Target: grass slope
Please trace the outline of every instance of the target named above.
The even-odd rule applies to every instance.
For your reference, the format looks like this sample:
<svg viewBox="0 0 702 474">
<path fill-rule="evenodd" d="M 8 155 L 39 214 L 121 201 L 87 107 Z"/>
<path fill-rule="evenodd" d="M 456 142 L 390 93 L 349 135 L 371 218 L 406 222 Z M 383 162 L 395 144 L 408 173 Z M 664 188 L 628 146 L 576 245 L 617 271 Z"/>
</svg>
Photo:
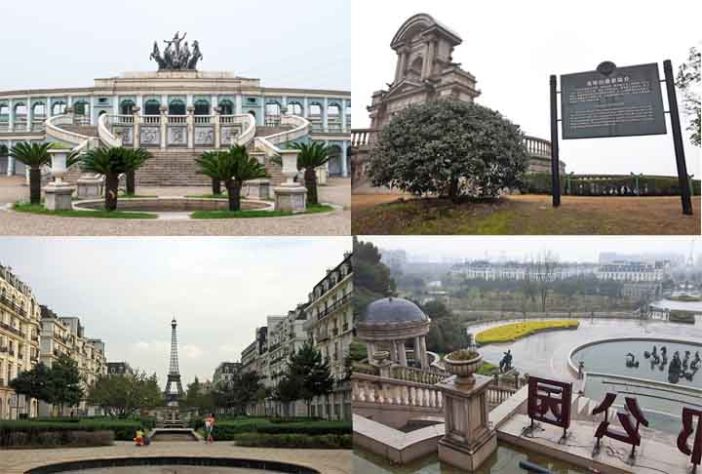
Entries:
<svg viewBox="0 0 702 474">
<path fill-rule="evenodd" d="M 17 203 L 12 207 L 15 211 L 19 212 L 62 217 L 76 217 L 99 218 L 134 219 L 153 219 L 158 218 L 156 214 L 143 212 L 121 211 L 117 210 L 113 211 L 97 210 L 93 211 L 83 210 L 67 210 L 53 211 L 45 209 L 42 205 L 34 205 L 26 203 Z"/>
<path fill-rule="evenodd" d="M 540 332 L 556 330 L 575 329 L 579 328 L 579 321 L 575 320 L 548 320 L 544 321 L 534 321 L 510 323 L 494 327 L 480 332 L 476 334 L 476 342 L 483 345 L 485 344 L 511 342 Z"/>
</svg>

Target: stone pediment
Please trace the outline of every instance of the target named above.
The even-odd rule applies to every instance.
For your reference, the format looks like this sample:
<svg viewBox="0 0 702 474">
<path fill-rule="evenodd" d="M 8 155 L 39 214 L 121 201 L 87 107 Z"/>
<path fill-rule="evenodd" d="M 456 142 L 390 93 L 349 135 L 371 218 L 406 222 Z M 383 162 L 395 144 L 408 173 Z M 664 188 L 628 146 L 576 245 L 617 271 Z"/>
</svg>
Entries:
<svg viewBox="0 0 702 474">
<path fill-rule="evenodd" d="M 414 92 L 424 90 L 426 86 L 418 81 L 413 81 L 408 79 L 404 79 L 398 83 L 392 86 L 383 97 L 384 100 L 392 99 L 395 96 L 400 96 L 405 94 Z"/>
</svg>

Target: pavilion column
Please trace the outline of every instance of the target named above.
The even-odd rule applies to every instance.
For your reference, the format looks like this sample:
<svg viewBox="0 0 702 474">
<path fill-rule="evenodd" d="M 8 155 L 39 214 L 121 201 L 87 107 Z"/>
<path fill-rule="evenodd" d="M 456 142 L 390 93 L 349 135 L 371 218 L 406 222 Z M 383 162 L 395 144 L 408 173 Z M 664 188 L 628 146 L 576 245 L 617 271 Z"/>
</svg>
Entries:
<svg viewBox="0 0 702 474">
<path fill-rule="evenodd" d="M 399 363 L 398 353 L 397 348 L 396 341 L 392 340 L 394 341 L 390 341 L 390 348 L 391 360 L 396 363 Z"/>
<path fill-rule="evenodd" d="M 420 343 L 422 362 L 422 368 L 429 368 L 428 358 L 427 354 L 426 343 L 426 336 L 421 336 L 420 339 Z"/>
<path fill-rule="evenodd" d="M 366 344 L 367 354 L 369 362 L 373 360 L 373 355 L 376 349 L 375 348 L 375 343 L 369 340 Z"/>
<path fill-rule="evenodd" d="M 405 341 L 403 340 L 398 340 L 400 341 L 396 341 L 397 347 L 398 352 L 399 350 L 399 361 L 400 365 L 405 366 L 407 366 L 407 361 L 406 352 Z"/>
</svg>

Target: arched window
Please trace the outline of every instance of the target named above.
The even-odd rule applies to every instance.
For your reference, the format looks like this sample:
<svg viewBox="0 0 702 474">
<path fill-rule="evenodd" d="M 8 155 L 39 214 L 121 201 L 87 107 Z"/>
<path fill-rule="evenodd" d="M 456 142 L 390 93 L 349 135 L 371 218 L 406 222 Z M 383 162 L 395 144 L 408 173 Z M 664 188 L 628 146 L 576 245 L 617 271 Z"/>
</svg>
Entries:
<svg viewBox="0 0 702 474">
<path fill-rule="evenodd" d="M 327 120 L 328 126 L 330 130 L 341 130 L 341 106 L 337 103 L 329 103 L 327 109 Z"/>
<path fill-rule="evenodd" d="M 303 116 L 304 112 L 302 104 L 298 102 L 289 102 L 287 108 L 287 114 L 291 115 L 302 116 Z"/>
<path fill-rule="evenodd" d="M 328 162 L 328 171 L 330 176 L 340 176 L 343 171 L 341 161 L 341 148 L 337 145 L 331 145 L 329 148 L 331 157 Z"/>
<path fill-rule="evenodd" d="M 65 114 L 66 110 L 66 102 L 62 100 L 60 100 L 53 103 L 52 104 L 51 111 L 51 115 L 60 115 Z"/>
<path fill-rule="evenodd" d="M 5 117 L 9 116 L 9 106 L 6 104 L 0 104 L 0 117 Z"/>
<path fill-rule="evenodd" d="M 14 105 L 14 113 L 15 117 L 21 116 L 26 118 L 27 114 L 27 107 L 25 103 L 24 102 L 20 102 Z"/>
<path fill-rule="evenodd" d="M 45 117 L 46 115 L 46 106 L 44 102 L 38 102 L 33 104 L 32 109 L 32 113 L 33 117 Z"/>
<path fill-rule="evenodd" d="M 129 115 L 133 114 L 133 110 L 136 105 L 134 101 L 130 99 L 125 99 L 120 102 L 120 114 L 123 115 Z"/>
<path fill-rule="evenodd" d="M 321 117 L 322 113 L 322 106 L 321 104 L 316 102 L 312 102 L 309 106 L 309 115 L 312 117 L 316 116 L 317 117 Z"/>
<path fill-rule="evenodd" d="M 271 101 L 265 104 L 265 125 L 273 127 L 280 125 L 281 115 L 281 105 L 276 101 Z"/>
<path fill-rule="evenodd" d="M 234 105 L 229 99 L 225 99 L 221 101 L 220 100 L 219 105 L 221 112 L 219 112 L 223 115 L 233 115 L 234 113 Z"/>
<path fill-rule="evenodd" d="M 210 102 L 204 99 L 199 99 L 194 102 L 194 115 L 210 115 Z"/>
<path fill-rule="evenodd" d="M 76 115 L 80 115 L 82 116 L 87 115 L 88 109 L 88 103 L 85 101 L 78 101 L 74 103 L 74 114 Z"/>
<path fill-rule="evenodd" d="M 256 116 L 256 114 L 254 110 L 249 110 L 247 113 L 251 115 L 255 118 Z"/>
<path fill-rule="evenodd" d="M 186 115 L 186 105 L 184 101 L 180 99 L 174 99 L 169 102 L 168 115 Z"/>
<path fill-rule="evenodd" d="M 160 113 L 160 104 L 158 100 L 154 99 L 148 99 L 144 104 L 144 115 L 159 115 Z"/>
</svg>

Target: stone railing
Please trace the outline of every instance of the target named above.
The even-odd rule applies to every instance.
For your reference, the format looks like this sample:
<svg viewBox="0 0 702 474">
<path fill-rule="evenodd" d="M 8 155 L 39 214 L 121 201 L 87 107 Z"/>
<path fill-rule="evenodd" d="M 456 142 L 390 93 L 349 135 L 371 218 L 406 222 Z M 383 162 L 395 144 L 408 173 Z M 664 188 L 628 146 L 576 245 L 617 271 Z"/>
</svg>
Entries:
<svg viewBox="0 0 702 474">
<path fill-rule="evenodd" d="M 413 382 L 429 384 L 435 384 L 448 377 L 448 373 L 435 369 L 426 370 L 412 367 L 408 367 L 397 365 L 392 367 L 391 368 L 391 376 L 395 379 Z"/>
<path fill-rule="evenodd" d="M 529 154 L 531 157 L 551 158 L 551 144 L 549 140 L 529 136 L 525 136 L 524 143 Z"/>
<path fill-rule="evenodd" d="M 359 373 L 354 373 L 351 379 L 352 391 L 352 402 L 357 403 L 368 403 L 384 405 L 427 408 L 439 411 L 443 409 L 443 400 L 441 391 L 432 384 L 420 383 Z"/>
<path fill-rule="evenodd" d="M 222 125 L 229 124 L 233 125 L 236 124 L 240 125 L 243 129 L 235 141 L 237 145 L 245 145 L 253 140 L 256 132 L 256 122 L 254 117 L 250 114 L 241 114 L 239 115 L 225 116 L 220 116 L 220 122 Z"/>
<path fill-rule="evenodd" d="M 310 126 L 310 122 L 306 119 L 302 117 L 293 115 L 286 115 L 281 117 L 280 125 L 291 127 L 290 129 L 271 135 L 263 137 L 256 137 L 255 142 L 258 148 L 265 152 L 269 157 L 280 154 L 281 149 L 277 146 L 305 136 L 309 134 Z"/>
<path fill-rule="evenodd" d="M 487 394 L 487 398 L 489 406 L 493 407 L 497 406 L 501 404 L 517 392 L 517 389 L 508 387 L 504 387 L 498 386 L 493 384 L 488 387 Z"/>
<path fill-rule="evenodd" d="M 105 144 L 112 147 L 121 146 L 122 142 L 121 138 L 114 135 L 111 130 L 112 130 L 109 124 L 112 118 L 106 114 L 102 114 L 98 119 L 98 135 L 101 141 Z"/>
<path fill-rule="evenodd" d="M 90 137 L 62 128 L 62 126 L 75 124 L 75 120 L 73 116 L 67 114 L 50 117 L 45 123 L 45 128 L 47 136 L 66 143 L 76 146 L 80 146 L 90 139 Z M 88 147 L 87 143 L 84 147 Z"/>
<path fill-rule="evenodd" d="M 353 129 L 351 133 L 351 146 L 356 147 L 362 147 L 367 146 L 374 140 L 377 130 L 368 128 L 369 129 Z"/>
</svg>

